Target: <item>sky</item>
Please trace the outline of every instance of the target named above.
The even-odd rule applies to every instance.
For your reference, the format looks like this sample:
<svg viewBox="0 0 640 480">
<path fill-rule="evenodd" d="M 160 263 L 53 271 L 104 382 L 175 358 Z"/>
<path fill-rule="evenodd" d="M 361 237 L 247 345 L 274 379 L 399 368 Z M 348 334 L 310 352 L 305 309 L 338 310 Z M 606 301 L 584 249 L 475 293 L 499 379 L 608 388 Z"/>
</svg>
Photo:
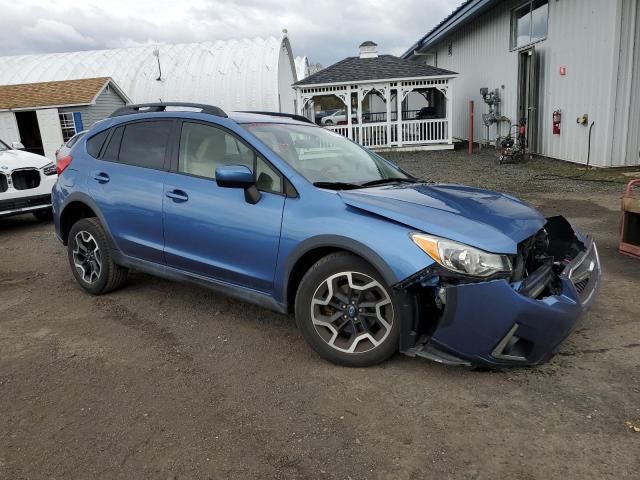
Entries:
<svg viewBox="0 0 640 480">
<path fill-rule="evenodd" d="M 401 54 L 460 4 L 462 0 L 190 0 L 81 0 L 34 1 L 24 0 L 0 0 L 0 56 L 11 55 L 99 49 L 161 43 L 176 43 L 272 36 L 279 37 L 286 28 L 295 55 L 306 55 L 311 62 L 327 66 L 345 57 L 357 55 L 359 43 L 369 39 L 378 43 L 380 53 Z"/>
</svg>

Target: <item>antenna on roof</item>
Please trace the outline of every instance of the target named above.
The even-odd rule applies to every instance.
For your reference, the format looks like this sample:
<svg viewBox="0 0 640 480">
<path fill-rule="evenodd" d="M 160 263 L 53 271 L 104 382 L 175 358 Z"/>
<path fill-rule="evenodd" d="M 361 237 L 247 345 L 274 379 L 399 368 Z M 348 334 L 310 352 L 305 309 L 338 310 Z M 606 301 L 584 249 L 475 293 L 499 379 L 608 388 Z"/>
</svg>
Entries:
<svg viewBox="0 0 640 480">
<path fill-rule="evenodd" d="M 161 69 L 160 58 L 159 57 L 160 53 L 158 48 L 155 48 L 152 53 L 157 59 L 159 74 L 157 78 L 156 77 L 156 81 L 161 81 L 162 79 L 162 73 Z"/>
</svg>

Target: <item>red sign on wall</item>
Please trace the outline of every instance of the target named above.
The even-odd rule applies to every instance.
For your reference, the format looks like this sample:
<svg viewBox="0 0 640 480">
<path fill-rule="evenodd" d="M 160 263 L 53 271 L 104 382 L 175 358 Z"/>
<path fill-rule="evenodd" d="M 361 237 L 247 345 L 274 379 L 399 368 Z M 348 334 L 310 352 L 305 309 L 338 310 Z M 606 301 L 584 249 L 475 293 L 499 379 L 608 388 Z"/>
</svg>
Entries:
<svg viewBox="0 0 640 480">
<path fill-rule="evenodd" d="M 566 66 L 561 66 L 560 69 L 560 74 L 561 76 L 565 76 L 566 74 Z"/>
</svg>

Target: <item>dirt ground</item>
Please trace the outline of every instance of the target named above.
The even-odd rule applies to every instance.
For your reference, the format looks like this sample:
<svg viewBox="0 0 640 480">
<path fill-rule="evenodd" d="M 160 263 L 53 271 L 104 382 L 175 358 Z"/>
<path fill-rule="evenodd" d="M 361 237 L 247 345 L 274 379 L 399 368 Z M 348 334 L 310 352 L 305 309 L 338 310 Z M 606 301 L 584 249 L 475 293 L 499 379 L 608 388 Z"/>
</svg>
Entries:
<svg viewBox="0 0 640 480">
<path fill-rule="evenodd" d="M 381 479 L 640 479 L 640 436 L 626 422 L 640 427 L 640 262 L 615 252 L 621 184 L 542 178 L 530 164 L 497 166 L 488 154 L 467 158 L 463 152 L 393 155 L 405 168 L 426 178 L 498 188 L 521 196 L 549 215 L 561 213 L 597 239 L 605 271 L 601 294 L 592 310 L 550 363 L 539 367 L 495 372 L 471 371 L 398 355 L 379 367 L 357 370 L 336 367 L 319 359 L 303 341 L 292 319 L 191 286 L 134 273 L 127 288 L 102 297 L 90 297 L 73 282 L 63 247 L 55 240 L 52 225 L 24 216 L 0 220 L 0 479 L 79 478 L 113 479 L 254 478 Z"/>
</svg>

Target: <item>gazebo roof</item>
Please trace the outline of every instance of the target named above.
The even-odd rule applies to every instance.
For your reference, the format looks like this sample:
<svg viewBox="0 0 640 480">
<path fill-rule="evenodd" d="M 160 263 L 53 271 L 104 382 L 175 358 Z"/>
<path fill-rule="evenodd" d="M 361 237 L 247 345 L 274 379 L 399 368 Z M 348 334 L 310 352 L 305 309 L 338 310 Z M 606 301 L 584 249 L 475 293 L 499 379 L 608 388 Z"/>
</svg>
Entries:
<svg viewBox="0 0 640 480">
<path fill-rule="evenodd" d="M 407 60 L 391 55 L 380 55 L 373 58 L 348 57 L 294 84 L 298 86 L 321 84 L 336 84 L 376 80 L 442 76 L 454 76 L 455 72 Z"/>
</svg>

